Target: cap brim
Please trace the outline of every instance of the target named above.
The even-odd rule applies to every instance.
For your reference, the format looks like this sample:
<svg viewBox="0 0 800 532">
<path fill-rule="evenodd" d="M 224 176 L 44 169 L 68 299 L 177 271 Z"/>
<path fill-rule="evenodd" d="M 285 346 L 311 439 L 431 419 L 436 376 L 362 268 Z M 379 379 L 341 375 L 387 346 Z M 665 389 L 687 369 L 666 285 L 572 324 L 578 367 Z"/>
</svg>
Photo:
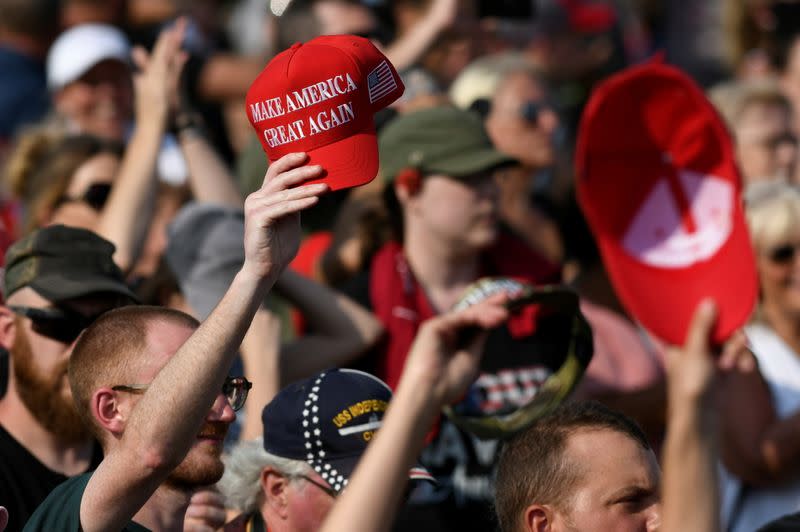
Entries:
<svg viewBox="0 0 800 532">
<path fill-rule="evenodd" d="M 492 148 L 485 148 L 469 152 L 461 152 L 448 159 L 437 160 L 435 163 L 425 165 L 425 170 L 432 172 L 439 172 L 454 177 L 465 177 L 502 166 L 517 163 L 515 159 Z"/>
<path fill-rule="evenodd" d="M 48 300 L 55 302 L 98 294 L 115 294 L 127 297 L 134 301 L 139 302 L 138 297 L 123 283 L 104 277 L 89 277 L 83 276 L 78 279 L 71 279 L 61 274 L 56 275 L 45 275 L 39 276 L 28 285 Z"/>
<path fill-rule="evenodd" d="M 325 460 L 325 463 L 330 465 L 332 469 L 322 471 L 335 471 L 336 475 L 332 477 L 330 475 L 320 473 L 323 479 L 327 481 L 338 493 L 346 487 L 347 482 L 351 477 L 362 455 L 330 460 Z M 427 469 L 417 463 L 409 470 L 408 479 L 412 481 L 424 481 L 437 483 L 436 479 Z M 335 488 L 338 484 L 339 488 Z M 342 480 L 339 480 L 340 475 Z"/>
<path fill-rule="evenodd" d="M 321 147 L 308 152 L 310 160 L 308 164 L 320 164 L 326 172 L 325 178 L 309 181 L 303 184 L 327 183 L 333 191 L 363 185 L 373 180 L 378 172 L 378 150 L 376 130 L 372 126 L 370 129 L 357 133 L 339 141 Z"/>
<path fill-rule="evenodd" d="M 648 330 L 663 340 L 674 345 L 683 345 L 690 322 L 698 304 L 707 297 L 714 300 L 719 313 L 712 337 L 713 343 L 720 344 L 745 323 L 751 315 L 757 299 L 757 274 L 752 259 L 753 253 L 742 213 L 736 211 L 733 215 L 733 229 L 727 241 L 712 258 L 686 268 L 666 270 L 641 263 L 622 249 L 620 241 L 607 234 L 599 234 L 597 240 L 606 268 L 620 299 L 627 309 Z"/>
</svg>

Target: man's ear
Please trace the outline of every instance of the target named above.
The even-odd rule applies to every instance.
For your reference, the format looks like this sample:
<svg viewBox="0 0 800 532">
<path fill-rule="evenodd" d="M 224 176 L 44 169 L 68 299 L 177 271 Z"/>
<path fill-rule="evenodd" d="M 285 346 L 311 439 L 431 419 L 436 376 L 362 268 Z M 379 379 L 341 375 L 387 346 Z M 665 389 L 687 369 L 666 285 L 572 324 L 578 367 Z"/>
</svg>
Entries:
<svg viewBox="0 0 800 532">
<path fill-rule="evenodd" d="M 90 402 L 90 408 L 91 414 L 97 423 L 105 430 L 109 432 L 115 437 L 120 437 L 124 431 L 129 414 L 129 412 L 121 408 L 121 404 L 115 392 L 108 387 L 104 387 L 97 390 L 93 393 Z"/>
<path fill-rule="evenodd" d="M 14 343 L 17 330 L 15 316 L 13 312 L 9 308 L 4 305 L 0 305 L 0 346 L 10 351 L 10 350 Z"/>
<path fill-rule="evenodd" d="M 526 508 L 524 514 L 524 526 L 523 530 L 526 532 L 555 532 L 555 511 L 550 505 L 538 505 L 534 504 Z"/>
<path fill-rule="evenodd" d="M 288 519 L 289 494 L 288 491 L 290 479 L 272 467 L 267 466 L 262 470 L 260 480 L 262 491 L 264 495 L 266 504 L 272 511 L 276 515 L 283 519 Z"/>
</svg>

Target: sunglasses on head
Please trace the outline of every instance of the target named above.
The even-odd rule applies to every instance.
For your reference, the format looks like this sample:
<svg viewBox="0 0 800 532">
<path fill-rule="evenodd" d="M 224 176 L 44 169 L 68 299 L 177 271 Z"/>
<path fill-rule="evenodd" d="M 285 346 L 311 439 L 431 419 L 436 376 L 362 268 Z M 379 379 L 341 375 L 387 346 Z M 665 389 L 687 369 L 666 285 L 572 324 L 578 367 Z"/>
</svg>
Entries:
<svg viewBox="0 0 800 532">
<path fill-rule="evenodd" d="M 787 264 L 794 261 L 798 246 L 793 244 L 785 244 L 783 245 L 777 246 L 771 249 L 767 253 L 767 257 L 773 262 L 777 264 Z"/>
<path fill-rule="evenodd" d="M 33 332 L 67 344 L 71 343 L 100 315 L 85 316 L 78 313 L 58 308 L 38 308 L 12 305 L 8 308 L 16 314 L 31 319 Z"/>
<path fill-rule="evenodd" d="M 96 211 L 102 210 L 111 192 L 111 184 L 107 183 L 97 183 L 89 186 L 82 196 L 75 198 L 64 196 L 59 200 L 58 205 L 66 203 L 81 202 L 86 204 Z"/>
<path fill-rule="evenodd" d="M 249 391 L 252 387 L 252 383 L 243 377 L 227 377 L 223 384 L 222 391 L 234 411 L 240 410 L 245 404 Z M 117 391 L 140 394 L 145 392 L 150 384 L 129 384 L 127 385 L 115 385 L 110 389 Z"/>
</svg>

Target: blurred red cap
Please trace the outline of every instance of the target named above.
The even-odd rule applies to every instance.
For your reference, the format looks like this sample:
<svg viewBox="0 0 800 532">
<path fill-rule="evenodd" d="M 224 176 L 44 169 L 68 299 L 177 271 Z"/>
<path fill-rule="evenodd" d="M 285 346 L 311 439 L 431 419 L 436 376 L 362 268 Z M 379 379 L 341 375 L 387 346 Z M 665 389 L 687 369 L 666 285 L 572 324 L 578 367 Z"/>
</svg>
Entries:
<svg viewBox="0 0 800 532">
<path fill-rule="evenodd" d="M 727 129 L 700 89 L 682 72 L 657 61 L 628 69 L 597 86 L 588 104 L 580 124 L 576 160 L 578 200 L 596 238 L 611 280 L 623 304 L 641 324 L 668 343 L 683 344 L 691 317 L 702 298 L 714 298 L 720 314 L 711 339 L 719 344 L 748 320 L 756 301 L 758 288 L 755 260 L 743 214 L 740 177 Z"/>
</svg>

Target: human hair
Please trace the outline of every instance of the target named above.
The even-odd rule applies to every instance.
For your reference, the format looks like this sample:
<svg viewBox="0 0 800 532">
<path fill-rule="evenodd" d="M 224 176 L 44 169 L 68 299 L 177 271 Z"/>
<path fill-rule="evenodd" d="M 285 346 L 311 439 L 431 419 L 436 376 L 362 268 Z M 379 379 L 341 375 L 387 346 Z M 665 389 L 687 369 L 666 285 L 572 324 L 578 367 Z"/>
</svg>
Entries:
<svg viewBox="0 0 800 532">
<path fill-rule="evenodd" d="M 167 322 L 194 329 L 200 324 L 195 318 L 183 312 L 165 307 L 134 305 L 110 310 L 99 317 L 81 334 L 76 343 L 70 358 L 68 374 L 73 397 L 78 411 L 83 420 L 103 444 L 105 434 L 92 416 L 90 406 L 92 395 L 98 387 L 125 384 L 147 359 L 147 335 L 151 324 L 155 322 Z"/>
<path fill-rule="evenodd" d="M 10 156 L 6 169 L 6 181 L 11 191 L 23 204 L 25 215 L 23 231 L 28 233 L 45 224 L 48 217 L 59 204 L 70 184 L 74 173 L 86 162 L 97 155 L 108 153 L 121 158 L 124 150 L 123 145 L 115 141 L 102 139 L 91 135 L 67 135 L 54 128 L 41 128 L 33 130 L 22 136 L 17 147 Z"/>
<path fill-rule="evenodd" d="M 752 242 L 757 250 L 766 248 L 793 237 L 800 228 L 800 190 L 795 186 L 782 181 L 773 180 L 753 183 L 747 187 L 744 193 L 746 218 Z"/>
<path fill-rule="evenodd" d="M 60 20 L 60 0 L 0 0 L 0 28 L 4 29 L 15 34 L 25 35 L 40 40 L 47 41 L 56 35 Z"/>
<path fill-rule="evenodd" d="M 561 509 L 581 475 L 580 464 L 571 463 L 565 453 L 569 437 L 580 431 L 595 430 L 611 430 L 629 437 L 645 449 L 652 449 L 645 435 L 633 420 L 597 402 L 589 401 L 564 403 L 509 440 L 504 446 L 499 457 L 495 490 L 495 507 L 501 530 L 505 532 L 513 532 L 521 529 L 525 509 L 532 504 L 552 505 Z"/>
<path fill-rule="evenodd" d="M 784 95 L 777 83 L 773 80 L 754 80 L 750 81 L 734 81 L 721 83 L 711 88 L 708 94 L 709 98 L 730 128 L 734 132 L 744 111 L 753 105 L 779 106 L 784 108 L 788 113 L 791 109 L 791 104 Z"/>
<path fill-rule="evenodd" d="M 267 452 L 264 448 L 262 438 L 257 438 L 252 440 L 240 442 L 223 459 L 225 466 L 225 471 L 217 486 L 225 499 L 226 507 L 233 508 L 245 513 L 256 512 L 261 501 L 261 474 L 264 468 L 271 467 L 292 480 L 312 473 L 313 469 L 306 462 L 277 456 Z"/>
</svg>

